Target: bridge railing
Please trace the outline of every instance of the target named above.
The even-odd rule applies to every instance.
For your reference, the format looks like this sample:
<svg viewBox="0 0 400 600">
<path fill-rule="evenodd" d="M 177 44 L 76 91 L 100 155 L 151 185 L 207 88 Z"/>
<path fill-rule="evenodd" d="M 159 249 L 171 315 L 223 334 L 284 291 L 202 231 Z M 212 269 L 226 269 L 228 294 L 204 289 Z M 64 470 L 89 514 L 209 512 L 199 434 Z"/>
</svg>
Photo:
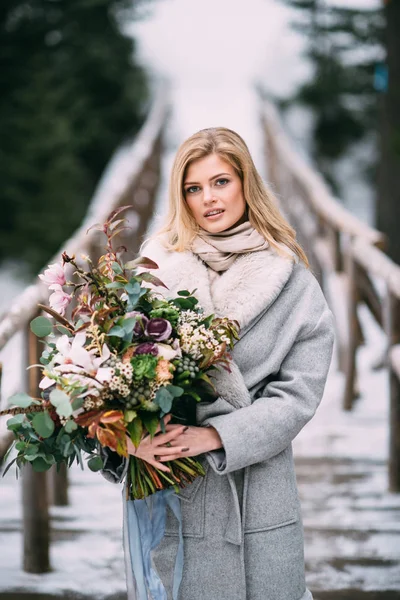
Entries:
<svg viewBox="0 0 400 600">
<path fill-rule="evenodd" d="M 363 343 L 364 337 L 358 313 L 359 304 L 364 303 L 386 335 L 387 350 L 385 363 L 388 369 L 390 382 L 390 420 L 389 489 L 400 492 L 400 267 L 383 252 L 386 244 L 385 236 L 379 231 L 363 223 L 347 210 L 332 194 L 324 180 L 299 154 L 283 128 L 278 112 L 270 102 L 264 99 L 262 103 L 261 114 L 265 145 L 268 177 L 280 200 L 282 210 L 296 230 L 298 238 L 309 258 L 311 267 L 323 288 L 335 317 L 339 369 L 343 372 L 345 380 L 342 402 L 344 410 L 351 410 L 357 391 L 357 348 Z"/>
<path fill-rule="evenodd" d="M 124 244 L 130 252 L 137 252 L 142 238 L 152 217 L 159 180 L 162 152 L 162 138 L 168 110 L 166 89 L 162 89 L 156 97 L 146 120 L 132 143 L 119 149 L 109 163 L 91 202 L 84 220 L 72 237 L 64 243 L 49 263 L 60 261 L 62 252 L 79 257 L 83 255 L 97 256 L 104 242 L 100 233 L 95 230 L 87 231 L 92 224 L 104 222 L 112 210 L 128 204 L 131 208 L 125 213 L 130 229 L 129 237 L 123 239 Z M 24 570 L 31 572 L 41 573 L 49 570 L 49 520 L 48 503 L 66 504 L 68 500 L 66 470 L 58 474 L 53 470 L 47 473 L 36 473 L 25 467 L 22 479 L 24 549 Z M 22 370 L 14 369 L 14 380 L 8 386 L 12 392 L 24 391 L 34 396 L 40 395 L 38 386 L 40 379 L 40 369 L 27 369 L 29 365 L 38 364 L 43 347 L 30 330 L 30 321 L 39 314 L 37 303 L 47 303 L 49 290 L 39 280 L 27 287 L 13 302 L 11 307 L 0 318 L 0 349 L 3 353 L 4 366 L 7 367 L 7 361 L 16 361 L 16 356 L 5 348 L 22 331 L 22 346 L 17 352 L 22 355 Z M 13 439 L 6 427 L 7 417 L 2 417 L 0 424 L 0 460 Z M 7 408 L 7 397 L 2 397 L 2 408 Z"/>
</svg>

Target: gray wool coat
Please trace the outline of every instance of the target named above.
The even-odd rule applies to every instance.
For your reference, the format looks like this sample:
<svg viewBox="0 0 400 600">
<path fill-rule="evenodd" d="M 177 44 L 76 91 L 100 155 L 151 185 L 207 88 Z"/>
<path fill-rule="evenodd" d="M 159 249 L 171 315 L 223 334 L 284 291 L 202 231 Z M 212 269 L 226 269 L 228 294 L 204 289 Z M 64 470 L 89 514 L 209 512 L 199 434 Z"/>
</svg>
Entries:
<svg viewBox="0 0 400 600">
<path fill-rule="evenodd" d="M 167 252 L 158 240 L 152 240 L 142 252 L 159 264 L 157 275 L 169 288 L 168 292 L 160 290 L 168 297 L 183 289 L 193 290 L 205 312 L 238 319 L 241 327 L 240 339 L 233 349 L 234 362 L 230 375 L 224 371 L 214 378 L 219 397 L 215 403 L 199 403 L 197 415 L 199 425 L 216 427 L 224 448 L 204 455 L 206 475 L 180 491 L 184 541 L 184 570 L 179 600 L 309 600 L 313 597 L 305 585 L 302 522 L 293 461 L 291 442 L 314 414 L 322 397 L 332 353 L 334 334 L 333 318 L 317 280 L 308 269 L 294 259 L 281 256 L 271 249 L 240 255 L 230 268 L 215 280 L 211 297 L 208 269 L 198 257 L 190 252 Z M 178 523 L 171 511 L 167 516 L 165 537 L 154 554 L 155 565 L 171 599 L 173 567 L 178 545 Z M 128 574 L 128 599 L 135 600 L 134 586 Z M 129 565 L 129 548 L 125 543 L 126 558 Z"/>
</svg>

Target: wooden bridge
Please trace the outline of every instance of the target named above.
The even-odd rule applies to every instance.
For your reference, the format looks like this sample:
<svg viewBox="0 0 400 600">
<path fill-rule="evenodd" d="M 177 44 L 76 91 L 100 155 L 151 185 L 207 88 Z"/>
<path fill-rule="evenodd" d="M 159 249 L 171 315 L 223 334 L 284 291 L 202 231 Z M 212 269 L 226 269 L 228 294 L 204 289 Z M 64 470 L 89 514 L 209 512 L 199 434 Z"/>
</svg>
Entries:
<svg viewBox="0 0 400 600">
<path fill-rule="evenodd" d="M 359 314 L 360 305 L 365 306 L 385 335 L 386 348 L 380 367 L 386 370 L 389 381 L 390 415 L 387 424 L 390 442 L 389 458 L 387 466 L 387 489 L 395 493 L 400 493 L 400 267 L 391 261 L 385 253 L 386 240 L 382 233 L 364 224 L 346 210 L 338 199 L 334 198 L 322 178 L 299 155 L 285 132 L 276 109 L 267 99 L 262 98 L 260 112 L 268 180 L 280 199 L 282 210 L 297 232 L 299 240 L 308 255 L 312 269 L 322 286 L 336 319 L 337 364 L 344 378 L 343 394 L 335 399 L 344 411 L 351 411 L 358 393 L 359 379 L 357 355 L 365 337 Z M 85 232 L 94 222 L 102 222 L 113 209 L 126 204 L 133 206 L 127 216 L 134 233 L 126 242 L 131 252 L 136 252 L 153 216 L 160 180 L 164 138 L 169 108 L 167 94 L 163 90 L 156 99 L 145 123 L 133 143 L 116 154 L 99 185 L 84 221 L 78 231 L 60 247 L 60 252 L 48 262 L 59 261 L 61 250 L 71 254 L 97 254 L 101 242 L 96 231 Z M 34 473 L 26 467 L 22 480 L 24 548 L 23 570 L 33 573 L 44 573 L 50 569 L 49 551 L 50 537 L 49 504 L 68 505 L 68 486 L 66 473 Z M 41 348 L 29 328 L 29 322 L 38 314 L 37 303 L 47 301 L 47 289 L 38 281 L 25 289 L 0 320 L 0 342 L 5 370 L 16 357 L 6 351 L 18 334 L 23 333 L 22 349 L 24 378 L 21 382 L 20 372 L 16 370 L 11 386 L 13 392 L 24 390 L 33 395 L 37 393 L 39 372 L 33 369 L 26 371 L 26 367 L 39 362 Z M 12 439 L 3 420 L 0 424 L 0 456 L 4 454 Z M 0 408 L 7 408 L 7 399 L 3 393 Z"/>
</svg>

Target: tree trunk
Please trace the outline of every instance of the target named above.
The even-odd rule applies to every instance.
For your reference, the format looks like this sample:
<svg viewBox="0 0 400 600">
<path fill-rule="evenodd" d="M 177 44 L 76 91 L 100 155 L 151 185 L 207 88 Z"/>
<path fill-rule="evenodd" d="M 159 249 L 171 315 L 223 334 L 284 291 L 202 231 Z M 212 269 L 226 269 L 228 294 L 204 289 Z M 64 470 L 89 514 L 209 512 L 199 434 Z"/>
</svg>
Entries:
<svg viewBox="0 0 400 600">
<path fill-rule="evenodd" d="M 400 82 L 400 2 L 396 0 L 386 0 L 385 4 L 387 61 L 389 78 L 388 83 L 388 88 L 382 99 L 381 130 L 380 150 L 381 148 L 378 188 L 377 209 L 377 227 L 387 235 L 388 241 L 387 253 L 396 263 L 400 264 L 400 237 L 399 233 L 400 215 Z"/>
</svg>

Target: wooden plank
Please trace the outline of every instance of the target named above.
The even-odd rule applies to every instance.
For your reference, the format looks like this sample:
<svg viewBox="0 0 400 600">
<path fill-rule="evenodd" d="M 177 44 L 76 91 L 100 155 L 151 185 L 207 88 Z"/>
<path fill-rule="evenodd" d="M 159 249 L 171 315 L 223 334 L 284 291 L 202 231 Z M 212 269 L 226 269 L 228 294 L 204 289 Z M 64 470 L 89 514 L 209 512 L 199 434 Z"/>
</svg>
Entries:
<svg viewBox="0 0 400 600">
<path fill-rule="evenodd" d="M 399 380 L 400 380 L 400 344 L 397 344 L 390 348 L 389 353 L 389 358 L 391 367 L 394 373 Z"/>
<path fill-rule="evenodd" d="M 358 275 L 358 286 L 361 297 L 361 301 L 364 301 L 373 316 L 379 325 L 383 328 L 382 303 L 381 299 L 368 273 L 363 268 L 359 268 Z"/>
<path fill-rule="evenodd" d="M 400 267 L 383 252 L 360 238 L 355 238 L 351 243 L 351 250 L 355 259 L 369 274 L 380 278 L 385 281 L 389 289 L 396 297 L 400 298 Z"/>
</svg>

